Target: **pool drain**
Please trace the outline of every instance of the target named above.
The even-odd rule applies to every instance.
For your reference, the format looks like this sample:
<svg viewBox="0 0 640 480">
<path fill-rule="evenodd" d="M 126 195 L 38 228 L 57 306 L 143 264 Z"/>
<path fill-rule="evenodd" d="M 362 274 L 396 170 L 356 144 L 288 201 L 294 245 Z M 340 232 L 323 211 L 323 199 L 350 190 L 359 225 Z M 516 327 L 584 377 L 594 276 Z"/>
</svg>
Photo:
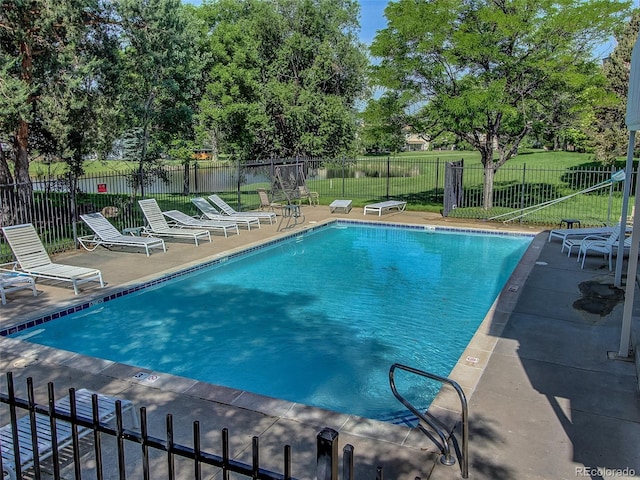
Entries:
<svg viewBox="0 0 640 480">
<path fill-rule="evenodd" d="M 33 364 L 37 363 L 38 359 L 37 357 L 28 357 L 30 358 L 21 357 L 13 362 L 12 365 L 15 368 L 24 368 Z"/>
</svg>

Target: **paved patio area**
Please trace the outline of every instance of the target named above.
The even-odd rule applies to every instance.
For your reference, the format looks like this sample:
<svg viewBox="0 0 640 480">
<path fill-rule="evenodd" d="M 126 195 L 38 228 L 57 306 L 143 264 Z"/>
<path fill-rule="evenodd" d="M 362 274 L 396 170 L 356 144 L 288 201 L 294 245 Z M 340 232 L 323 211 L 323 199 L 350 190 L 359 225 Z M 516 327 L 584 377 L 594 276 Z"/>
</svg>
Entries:
<svg viewBox="0 0 640 480">
<path fill-rule="evenodd" d="M 560 253 L 560 244 L 538 235 L 452 373 L 470 400 L 470 478 L 484 479 L 639 478 L 640 407 L 634 363 L 609 359 L 607 353 L 618 349 L 623 303 L 614 305 L 604 316 L 576 309 L 573 304 L 584 296 L 579 287 L 586 282 L 613 283 L 602 257 L 589 257 L 583 271 L 574 258 Z M 251 437 L 260 437 L 261 467 L 282 471 L 282 445 L 292 444 L 294 478 L 315 478 L 315 437 L 324 426 L 334 428 L 340 433 L 340 448 L 350 442 L 355 448 L 356 479 L 375 479 L 377 465 L 382 465 L 387 479 L 439 479 L 460 478 L 459 466 L 447 467 L 438 463 L 439 456 L 427 438 L 415 429 L 354 417 L 155 372 L 142 371 L 150 376 L 140 378 L 141 369 L 0 337 L 0 373 L 12 371 L 21 396 L 25 397 L 25 378 L 34 377 L 38 401 L 46 401 L 46 382 L 53 381 L 60 396 L 70 387 L 90 389 L 132 400 L 138 407 L 146 406 L 153 436 L 164 437 L 165 414 L 173 413 L 177 442 L 192 445 L 191 423 L 199 419 L 204 449 L 219 454 L 220 430 L 225 427 L 230 431 L 232 457 L 251 463 Z M 34 299 L 27 290 L 10 294 L 7 306 L 0 306 L 0 329 L 58 308 L 104 297 L 107 293 L 273 238 L 335 218 L 497 230 L 516 230 L 537 233 L 537 229 L 445 219 L 436 214 L 409 211 L 378 216 L 363 215 L 360 207 L 345 213 L 331 213 L 328 206 L 302 206 L 306 221 L 285 232 L 277 232 L 278 225 L 267 225 L 227 238 L 215 235 L 211 244 L 167 241 L 168 253 L 155 252 L 148 258 L 142 253 L 99 250 L 68 252 L 56 257 L 57 261 L 100 268 L 108 285 L 104 290 L 87 283 L 78 297 L 69 286 L 38 281 L 39 296 Z M 451 397 L 443 393 L 431 411 L 450 418 Z M 142 478 L 138 452 L 131 452 L 127 466 L 129 478 Z M 9 423 L 5 408 L 0 407 L 1 424 Z M 192 478 L 191 469 L 182 469 L 178 478 Z M 118 478 L 114 464 L 106 478 Z M 66 478 L 73 478 L 73 467 L 66 467 Z M 7 391 L 4 379 L 0 383 L 0 391 Z M 157 464 L 162 465 L 167 461 L 158 457 Z"/>
</svg>

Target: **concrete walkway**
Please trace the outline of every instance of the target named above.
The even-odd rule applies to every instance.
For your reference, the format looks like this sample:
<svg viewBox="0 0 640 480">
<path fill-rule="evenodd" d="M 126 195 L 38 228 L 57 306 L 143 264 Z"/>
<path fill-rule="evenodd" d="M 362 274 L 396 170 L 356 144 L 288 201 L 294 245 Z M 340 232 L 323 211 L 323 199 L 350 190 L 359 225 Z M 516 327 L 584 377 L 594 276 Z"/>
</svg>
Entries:
<svg viewBox="0 0 640 480">
<path fill-rule="evenodd" d="M 608 359 L 607 352 L 618 350 L 622 303 L 614 304 L 610 313 L 602 315 L 579 310 L 572 305 L 583 296 L 579 286 L 585 282 L 612 283 L 612 277 L 600 257 L 590 257 L 582 271 L 575 258 L 561 254 L 559 242 L 547 243 L 545 234 L 539 234 L 452 373 L 469 398 L 470 422 L 470 477 L 476 479 L 640 478 L 640 407 L 634 363 Z M 60 396 L 70 387 L 87 388 L 127 398 L 147 408 L 152 434 L 164 438 L 165 414 L 173 413 L 177 442 L 192 445 L 191 423 L 199 419 L 204 450 L 220 454 L 220 430 L 225 427 L 230 430 L 232 457 L 251 463 L 251 436 L 260 437 L 261 467 L 282 471 L 282 444 L 292 444 L 294 477 L 315 478 L 315 437 L 324 426 L 340 432 L 340 449 L 347 443 L 354 445 L 356 479 L 375 479 L 377 465 L 383 465 L 386 479 L 439 479 L 460 478 L 459 466 L 445 467 L 438 462 L 439 455 L 425 436 L 413 429 L 331 412 L 88 357 L 0 337 L 0 374 L 12 370 L 20 396 L 26 397 L 24 383 L 29 376 L 34 378 L 38 402 L 46 402 L 46 382 L 53 381 Z M 275 226 L 267 226 L 227 238 L 215 237 L 212 244 L 195 245 L 168 241 L 169 252 L 151 255 L 105 251 L 65 253 L 55 259 L 68 263 L 101 268 L 109 285 L 105 291 L 85 284 L 81 297 L 75 297 L 69 287 L 38 282 L 39 296 L 35 299 L 26 291 L 11 294 L 7 305 L 0 308 L 0 329 L 43 314 L 57 306 L 102 298 L 109 290 L 140 282 L 281 235 Z M 330 214 L 328 207 L 302 207 L 307 221 L 293 230 L 302 230 L 333 217 L 497 230 L 519 229 L 503 225 L 455 221 L 422 212 L 392 213 L 379 218 L 355 209 L 349 214 Z M 128 478 L 141 478 L 140 454 L 134 449 L 127 458 Z M 450 403 L 445 394 L 431 410 L 447 418 Z M 193 478 L 190 466 L 178 470 L 180 478 Z M 0 404 L 0 424 L 8 423 L 7 409 Z M 157 454 L 153 461 L 161 471 L 167 460 Z M 117 478 L 115 465 L 110 462 L 107 478 Z M 65 478 L 73 478 L 73 466 L 65 467 Z M 215 472 L 203 470 L 203 478 L 213 478 Z M 5 380 L 0 381 L 0 391 L 6 392 Z M 91 473 L 92 461 L 87 461 L 84 467 Z"/>
<path fill-rule="evenodd" d="M 483 374 L 470 400 L 471 432 L 470 479 L 515 479 L 640 478 L 640 404 L 634 363 L 608 358 L 619 350 L 623 303 L 614 304 L 610 313 L 599 314 L 577 309 L 573 304 L 583 301 L 588 308 L 588 292 L 581 292 L 591 282 L 604 285 L 604 294 L 613 283 L 613 276 L 601 257 L 589 257 L 583 271 L 573 255 L 569 258 L 560 252 L 560 243 L 540 243 L 540 254 L 528 277 L 506 325 L 496 327 L 497 342 Z M 437 465 L 433 479 L 451 478 L 448 468 Z M 591 306 L 591 311 L 602 306 L 601 302 Z"/>
</svg>

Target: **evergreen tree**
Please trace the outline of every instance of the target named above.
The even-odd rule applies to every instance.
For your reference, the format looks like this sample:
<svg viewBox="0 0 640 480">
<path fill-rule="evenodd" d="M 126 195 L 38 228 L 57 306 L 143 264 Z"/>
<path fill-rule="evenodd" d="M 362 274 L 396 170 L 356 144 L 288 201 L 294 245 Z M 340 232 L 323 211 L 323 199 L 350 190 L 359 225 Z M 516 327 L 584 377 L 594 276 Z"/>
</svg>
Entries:
<svg viewBox="0 0 640 480">
<path fill-rule="evenodd" d="M 612 164 L 617 158 L 625 155 L 628 143 L 628 132 L 625 123 L 627 96 L 629 87 L 630 64 L 632 51 L 636 41 L 640 27 L 640 10 L 636 10 L 629 21 L 615 37 L 617 44 L 610 56 L 603 64 L 603 73 L 605 77 L 605 87 L 606 95 L 599 98 L 588 130 L 593 140 L 595 159 L 605 164 Z"/>
<path fill-rule="evenodd" d="M 96 53 L 90 45 L 102 44 L 96 26 L 101 24 L 104 6 L 99 0 L 26 0 L 18 2 L 3 1 L 0 5 L 0 89 L 6 95 L 0 95 L 0 139 L 4 142 L 0 156 L 0 182 L 17 184 L 16 199 L 22 213 L 28 210 L 33 195 L 29 173 L 29 163 L 33 154 L 65 156 L 72 150 L 77 154 L 83 150 L 78 140 L 90 123 L 86 117 L 87 110 L 70 111 L 69 106 L 82 104 L 89 107 L 88 91 L 96 92 L 103 84 L 96 73 Z"/>
</svg>

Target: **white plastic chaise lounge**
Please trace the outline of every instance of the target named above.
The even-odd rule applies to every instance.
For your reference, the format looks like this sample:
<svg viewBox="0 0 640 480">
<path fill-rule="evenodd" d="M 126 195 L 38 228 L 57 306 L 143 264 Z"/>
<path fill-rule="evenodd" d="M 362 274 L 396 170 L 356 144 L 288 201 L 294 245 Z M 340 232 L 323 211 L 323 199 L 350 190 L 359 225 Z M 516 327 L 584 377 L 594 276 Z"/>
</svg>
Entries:
<svg viewBox="0 0 640 480">
<path fill-rule="evenodd" d="M 559 238 L 563 244 L 568 237 L 577 238 L 583 238 L 592 235 L 602 235 L 607 236 L 616 229 L 619 229 L 619 225 L 615 226 L 592 227 L 586 228 L 575 228 L 555 229 L 550 231 L 548 237 L 548 242 L 550 242 L 552 238 Z"/>
<path fill-rule="evenodd" d="M 99 282 L 101 287 L 105 285 L 100 270 L 85 267 L 62 264 L 52 262 L 32 223 L 19 225 L 2 227 L 4 235 L 17 261 L 12 263 L 14 271 L 27 274 L 37 278 L 71 282 L 76 296 L 79 292 L 78 285 L 88 282 L 95 281 Z"/>
<path fill-rule="evenodd" d="M 562 243 L 561 252 L 564 252 L 565 248 L 567 249 L 567 256 L 570 257 L 575 246 L 579 253 L 579 251 L 582 244 L 598 240 L 606 241 L 609 236 L 612 232 L 606 232 L 602 235 L 575 236 L 568 236 L 564 239 Z"/>
<path fill-rule="evenodd" d="M 364 216 L 368 213 L 378 213 L 378 217 L 382 215 L 382 213 L 388 212 L 395 208 L 399 213 L 405 210 L 407 202 L 403 201 L 390 200 L 386 201 L 367 205 L 364 208 Z"/>
<path fill-rule="evenodd" d="M 234 209 L 221 198 L 217 194 L 213 194 L 207 197 L 224 215 L 233 216 L 247 216 L 256 217 L 262 220 L 268 220 L 270 224 L 276 223 L 276 217 L 275 213 L 271 212 L 259 212 L 253 211 L 243 212 L 239 212 Z"/>
<path fill-rule="evenodd" d="M 128 418 L 125 428 L 139 429 L 139 424 L 132 402 L 101 394 L 84 389 L 78 389 L 75 393 L 76 416 L 87 421 L 93 421 L 93 415 L 92 396 L 97 394 L 98 414 L 99 423 L 108 423 L 116 418 L 116 402 L 120 401 L 122 412 L 127 414 Z M 32 433 L 30 415 L 26 415 L 17 419 L 17 431 L 19 446 L 19 461 L 21 473 L 33 466 L 35 458 L 33 448 Z M 11 423 L 0 428 L 0 441 L 2 448 L 3 478 L 7 475 L 9 479 L 16 480 L 17 469 L 14 454 L 14 440 Z M 48 415 L 36 413 L 36 431 L 39 461 L 53 456 L 54 445 L 52 440 L 51 421 Z M 72 426 L 69 422 L 58 419 L 56 423 L 56 434 L 58 451 L 73 443 Z M 67 396 L 55 402 L 56 412 L 67 415 L 71 414 L 71 398 Z M 93 432 L 90 428 L 78 425 L 78 438 L 82 438 Z"/>
<path fill-rule="evenodd" d="M 148 237 L 142 237 L 122 234 L 100 213 L 89 213 L 91 214 L 80 215 L 80 217 L 91 229 L 95 234 L 77 238 L 81 245 L 88 251 L 94 251 L 99 245 L 109 249 L 114 246 L 139 247 L 144 248 L 147 256 L 150 256 L 150 248 L 162 248 L 166 253 L 166 246 L 164 240 L 160 238 Z"/>
<path fill-rule="evenodd" d="M 144 200 L 139 200 L 138 202 L 147 221 L 148 225 L 144 227 L 143 233 L 149 236 L 167 237 L 176 238 L 190 238 L 194 240 L 196 246 L 200 245 L 198 239 L 202 237 L 207 239 L 211 243 L 211 236 L 209 230 L 174 227 L 170 226 L 167 222 L 155 199 L 148 199 Z"/>
<path fill-rule="evenodd" d="M 30 276 L 13 273 L 0 273 L 0 297 L 2 305 L 6 305 L 6 293 L 8 293 L 24 289 L 31 289 L 34 297 L 37 296 L 37 292 L 34 279 Z"/>
<path fill-rule="evenodd" d="M 223 215 L 217 210 L 203 197 L 196 197 L 191 199 L 192 202 L 202 214 L 201 219 L 206 219 L 214 221 L 219 221 L 234 222 L 238 224 L 238 226 L 243 226 L 250 230 L 252 226 L 255 227 L 261 228 L 260 223 L 260 219 L 254 215 Z"/>
<path fill-rule="evenodd" d="M 581 268 L 584 268 L 584 265 L 587 253 L 591 252 L 600 253 L 609 258 L 608 259 L 609 270 L 612 271 L 612 259 L 614 251 L 617 251 L 619 246 L 619 230 L 614 230 L 606 239 L 599 236 L 584 238 L 581 245 L 578 254 L 578 262 L 582 256 Z M 630 245 L 630 239 L 624 239 L 623 248 L 628 248 Z"/>
<path fill-rule="evenodd" d="M 183 212 L 177 210 L 163 211 L 163 214 L 177 226 L 181 227 L 200 228 L 215 231 L 222 231 L 225 237 L 228 237 L 228 230 L 235 231 L 236 234 L 239 234 L 238 224 L 231 221 L 205 220 L 192 217 Z"/>
</svg>

